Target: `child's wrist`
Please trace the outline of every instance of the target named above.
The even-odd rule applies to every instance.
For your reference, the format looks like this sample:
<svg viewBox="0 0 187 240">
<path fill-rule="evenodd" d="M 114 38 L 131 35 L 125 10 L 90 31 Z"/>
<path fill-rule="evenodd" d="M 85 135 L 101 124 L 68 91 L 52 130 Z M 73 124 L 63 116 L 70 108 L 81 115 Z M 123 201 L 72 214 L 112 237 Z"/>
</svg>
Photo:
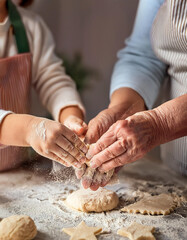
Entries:
<svg viewBox="0 0 187 240">
<path fill-rule="evenodd" d="M 30 128 L 31 124 L 30 123 L 34 117 L 30 115 L 24 114 L 17 114 L 13 113 L 8 115 L 3 119 L 2 125 L 1 123 L 0 142 L 5 145 L 22 146 L 29 146 L 27 139 L 28 135 L 31 130 Z"/>
<path fill-rule="evenodd" d="M 26 121 L 24 122 L 26 123 L 25 128 L 25 133 L 24 137 L 25 141 L 28 146 L 31 146 L 31 139 L 33 135 L 33 132 L 37 132 L 38 125 L 43 121 L 47 120 L 47 119 L 34 116 L 30 115 L 26 115 L 28 116 Z"/>
<path fill-rule="evenodd" d="M 63 125 L 64 123 L 64 122 L 68 117 L 72 115 L 77 117 L 81 119 L 82 120 L 84 119 L 84 115 L 81 109 L 77 106 L 70 106 L 63 108 L 60 113 L 59 116 L 59 123 L 60 121 Z"/>
</svg>

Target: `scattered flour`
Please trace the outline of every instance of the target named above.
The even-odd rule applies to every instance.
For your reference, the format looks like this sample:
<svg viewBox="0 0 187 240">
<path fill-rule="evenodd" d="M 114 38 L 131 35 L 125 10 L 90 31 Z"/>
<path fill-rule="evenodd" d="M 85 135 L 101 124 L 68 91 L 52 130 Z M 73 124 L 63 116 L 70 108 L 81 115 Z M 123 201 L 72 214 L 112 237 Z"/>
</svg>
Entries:
<svg viewBox="0 0 187 240">
<path fill-rule="evenodd" d="M 180 179 L 160 167 L 155 164 L 146 163 L 141 162 L 124 168 L 120 175 L 120 184 L 114 185 L 106 188 L 115 191 L 118 195 L 120 200 L 119 207 L 115 210 L 109 212 L 93 213 L 85 213 L 72 210 L 66 207 L 63 202 L 70 193 L 77 190 L 80 186 L 78 182 L 65 184 L 63 181 L 52 181 L 48 176 L 42 176 L 41 171 L 39 176 L 35 175 L 31 172 L 18 170 L 0 174 L 0 218 L 4 218 L 16 214 L 20 214 L 29 215 L 35 222 L 39 233 L 35 239 L 42 240 L 51 240 L 58 239 L 69 240 L 68 236 L 61 232 L 62 228 L 72 227 L 78 225 L 81 221 L 85 221 L 88 226 L 102 226 L 105 233 L 98 237 L 104 240 L 114 239 L 117 240 L 122 239 L 116 234 L 118 229 L 129 226 L 133 222 L 137 222 L 146 225 L 152 225 L 156 228 L 155 237 L 163 240 L 174 239 L 178 239 L 185 240 L 187 235 L 186 222 L 187 224 L 187 204 L 176 209 L 171 215 L 165 216 L 147 216 L 136 214 L 120 213 L 120 209 L 126 205 L 133 203 L 147 194 L 154 195 L 171 192 L 179 196 L 184 194 L 186 190 L 186 183 L 184 178 Z M 150 165 L 150 170 L 145 170 L 146 166 Z"/>
</svg>

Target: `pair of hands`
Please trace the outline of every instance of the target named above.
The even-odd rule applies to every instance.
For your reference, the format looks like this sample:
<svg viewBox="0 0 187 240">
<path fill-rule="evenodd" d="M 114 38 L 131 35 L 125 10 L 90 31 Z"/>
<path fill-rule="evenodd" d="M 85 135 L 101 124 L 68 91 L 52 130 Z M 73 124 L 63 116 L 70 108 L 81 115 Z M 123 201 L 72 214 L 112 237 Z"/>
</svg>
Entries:
<svg viewBox="0 0 187 240">
<path fill-rule="evenodd" d="M 132 104 L 131 107 L 122 103 L 107 109 L 98 114 L 89 124 L 87 131 L 87 126 L 83 121 L 78 118 L 71 116 L 65 120 L 64 125 L 56 122 L 45 119 L 40 119 L 37 121 L 32 122 L 32 133 L 29 138 L 29 143 L 37 152 L 46 157 L 59 162 L 68 167 L 73 165 L 76 169 L 76 173 L 77 177 L 82 179 L 82 183 L 85 188 L 90 188 L 95 191 L 100 186 L 105 186 L 110 180 L 116 168 L 125 164 L 135 161 L 140 158 L 156 145 L 159 134 L 155 135 L 158 131 L 155 121 L 154 111 L 144 111 L 137 113 L 135 113 L 144 109 L 137 104 Z M 88 151 L 85 144 L 77 137 L 86 134 L 85 139 L 86 143 L 93 144 Z M 84 164 L 87 160 L 86 157 L 91 160 L 89 167 Z"/>
<path fill-rule="evenodd" d="M 122 104 L 118 104 L 117 106 L 106 109 L 102 111 L 93 119 L 89 122 L 88 128 L 87 132 L 85 136 L 85 142 L 90 145 L 90 149 L 92 149 L 94 145 L 100 138 L 109 128 L 112 125 L 119 119 L 124 117 L 127 116 L 126 113 L 130 114 L 132 112 L 130 111 L 129 110 L 129 105 L 125 105 L 124 103 Z M 111 169 L 110 171 L 102 172 L 95 168 L 89 167 L 85 164 L 79 169 L 75 169 L 75 173 L 78 179 L 81 179 L 83 187 L 86 188 L 90 188 L 93 190 L 97 190 L 100 186 L 103 187 L 110 181 L 114 174 L 114 173 L 118 171 L 118 169 L 115 170 L 115 171 Z M 90 158 L 89 154 L 88 153 L 85 157 Z"/>
<path fill-rule="evenodd" d="M 123 132 L 126 131 L 127 126 L 123 127 L 123 121 L 127 121 L 118 119 L 125 119 L 136 112 L 141 110 L 145 110 L 144 104 L 137 103 L 133 104 L 129 104 L 124 102 L 104 110 L 98 114 L 95 118 L 91 120 L 88 126 L 88 130 L 85 139 L 85 141 L 91 145 L 86 156 L 89 159 L 91 159 L 91 167 L 87 167 L 85 165 L 80 169 L 76 169 L 76 175 L 78 179 L 82 179 L 82 184 L 85 188 L 89 188 L 89 187 L 93 190 L 97 190 L 101 186 L 105 186 L 110 180 L 114 173 L 118 171 L 125 162 L 117 162 L 117 157 L 126 151 L 126 147 Z M 107 165 L 105 168 L 105 163 Z M 112 148 L 109 146 L 112 145 Z M 101 168 L 104 167 L 104 169 Z"/>
<path fill-rule="evenodd" d="M 105 172 L 110 170 L 124 165 L 137 160 L 141 158 L 154 147 L 159 144 L 162 140 L 162 135 L 159 131 L 157 121 L 154 120 L 158 117 L 157 116 L 154 111 L 145 111 L 134 114 L 123 120 L 119 120 L 110 127 L 107 132 L 103 134 L 99 140 L 92 146 L 90 148 L 87 154 L 87 158 L 91 159 L 90 166 L 95 169 L 97 168 L 100 172 Z"/>
<path fill-rule="evenodd" d="M 159 130 L 157 122 L 155 119 L 159 120 L 154 111 L 146 111 L 137 113 L 123 120 L 119 120 L 110 127 L 101 137 L 96 143 L 90 147 L 87 154 L 87 158 L 91 159 L 90 166 L 91 172 L 85 172 L 85 175 L 77 175 L 78 178 L 82 177 L 82 182 L 84 187 L 87 188 L 89 187 L 93 190 L 97 190 L 101 186 L 105 186 L 110 180 L 114 172 L 111 173 L 112 170 L 118 170 L 122 166 L 129 163 L 133 162 L 141 158 L 154 147 L 158 145 L 163 142 L 163 135 L 160 127 L 160 132 Z M 94 168 L 97 172 L 93 178 Z M 96 180 L 100 178 L 100 181 Z M 79 170 L 76 171 L 79 173 Z M 109 173 L 108 175 L 105 173 Z"/>
<path fill-rule="evenodd" d="M 27 139 L 27 143 L 37 152 L 44 157 L 49 158 L 64 165 L 68 167 L 73 166 L 77 175 L 78 179 L 82 179 L 82 183 L 85 188 L 91 187 L 95 191 L 98 187 L 96 186 L 105 186 L 109 181 L 113 175 L 113 171 L 106 173 L 101 173 L 97 170 L 88 167 L 85 163 L 87 161 L 86 154 L 88 149 L 84 142 L 79 139 L 82 137 L 84 137 L 87 130 L 87 125 L 79 118 L 74 116 L 70 116 L 64 121 L 64 125 L 60 123 L 50 120 L 42 118 L 33 118 L 30 122 L 28 128 L 29 129 Z"/>
<path fill-rule="evenodd" d="M 114 173 L 114 170 L 111 170 L 105 173 L 101 173 L 98 169 L 94 169 L 90 167 L 82 161 L 81 164 L 81 168 L 75 168 L 75 172 L 78 179 L 81 179 L 83 187 L 86 188 L 90 188 L 93 190 L 97 190 L 100 186 L 104 187 L 110 180 L 112 177 Z M 64 122 L 64 124 L 81 138 L 84 139 L 88 129 L 87 125 L 80 119 L 72 116 L 73 117 L 69 116 Z M 88 130 L 88 134 L 87 136 L 89 137 L 90 130 L 89 132 Z M 100 136 L 101 135 L 98 135 L 98 139 Z M 88 143 L 88 138 L 87 141 Z"/>
<path fill-rule="evenodd" d="M 62 164 L 68 167 L 74 166 L 76 170 L 76 174 L 79 179 L 82 178 L 82 183 L 85 188 L 90 187 L 94 189 L 98 188 L 98 186 L 105 186 L 113 175 L 113 170 L 108 173 L 101 173 L 97 170 L 88 167 L 84 164 L 87 160 L 85 156 L 87 153 L 87 148 L 84 142 L 81 141 L 79 137 L 84 136 L 86 132 L 86 141 L 90 143 L 97 141 L 100 137 L 116 120 L 120 111 L 122 115 L 122 110 L 121 106 L 117 107 L 119 108 L 107 109 L 103 111 L 95 118 L 96 122 L 95 123 L 93 119 L 89 124 L 90 128 L 87 133 L 87 126 L 80 118 L 74 116 L 70 116 L 66 118 L 63 125 L 60 123 L 46 119 L 40 118 L 33 118 L 30 122 L 28 128 L 29 129 L 27 139 L 28 144 L 37 152 L 44 157 L 49 158 Z"/>
</svg>

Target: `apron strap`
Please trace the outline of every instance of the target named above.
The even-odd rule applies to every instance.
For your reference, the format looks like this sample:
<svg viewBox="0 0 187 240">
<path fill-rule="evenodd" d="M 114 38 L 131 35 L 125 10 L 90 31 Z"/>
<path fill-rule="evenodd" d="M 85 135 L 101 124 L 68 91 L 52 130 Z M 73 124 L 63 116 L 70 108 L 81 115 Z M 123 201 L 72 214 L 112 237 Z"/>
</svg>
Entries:
<svg viewBox="0 0 187 240">
<path fill-rule="evenodd" d="M 19 53 L 26 53 L 30 52 L 30 49 L 28 40 L 24 24 L 23 23 L 20 15 L 16 7 L 12 2 L 11 0 L 7 0 L 7 7 L 10 20 L 11 23 L 13 27 L 15 35 L 18 52 Z"/>
</svg>

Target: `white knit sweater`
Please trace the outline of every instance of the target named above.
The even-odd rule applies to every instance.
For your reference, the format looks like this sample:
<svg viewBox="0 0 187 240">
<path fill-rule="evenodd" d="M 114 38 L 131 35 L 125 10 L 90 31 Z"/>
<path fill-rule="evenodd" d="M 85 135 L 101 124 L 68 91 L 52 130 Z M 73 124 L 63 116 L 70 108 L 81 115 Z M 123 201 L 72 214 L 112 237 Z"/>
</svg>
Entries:
<svg viewBox="0 0 187 240">
<path fill-rule="evenodd" d="M 53 116 L 55 120 L 59 120 L 59 114 L 61 109 L 68 106 L 73 105 L 78 106 L 84 113 L 84 108 L 82 104 L 78 93 L 76 90 L 75 84 L 70 77 L 65 74 L 65 71 L 61 65 L 62 61 L 55 55 L 54 50 L 55 46 L 53 38 L 50 31 L 46 25 L 40 17 L 34 13 L 19 7 L 18 9 L 21 15 L 27 34 L 29 42 L 31 52 L 33 56 L 32 71 L 32 83 L 38 94 L 43 104 L 49 111 Z M 17 48 L 15 38 L 13 34 L 9 31 L 11 25 L 8 17 L 3 23 L 0 23 L 0 58 L 10 57 L 17 54 Z M 0 109 L 0 124 L 3 119 L 9 112 Z"/>
</svg>

